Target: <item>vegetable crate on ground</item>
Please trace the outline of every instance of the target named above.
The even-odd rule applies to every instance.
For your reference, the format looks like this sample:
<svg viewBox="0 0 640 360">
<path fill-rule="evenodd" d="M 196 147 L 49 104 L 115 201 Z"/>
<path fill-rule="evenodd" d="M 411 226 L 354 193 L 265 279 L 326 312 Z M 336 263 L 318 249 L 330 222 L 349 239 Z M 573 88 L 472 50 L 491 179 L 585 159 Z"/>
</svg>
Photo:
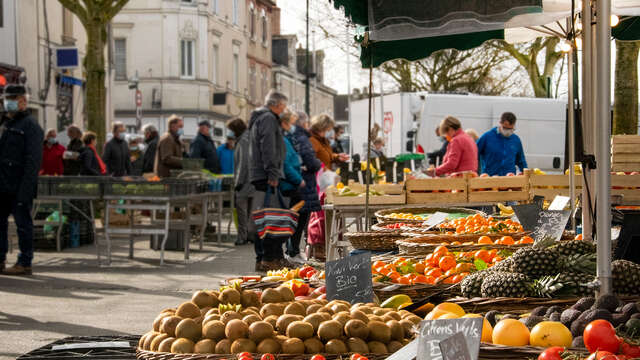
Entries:
<svg viewBox="0 0 640 360">
<path fill-rule="evenodd" d="M 395 184 L 374 184 L 370 186 L 370 192 L 379 193 L 383 195 L 376 195 L 370 194 L 369 199 L 369 204 L 376 205 L 402 205 L 406 203 L 406 197 L 403 185 Z M 347 186 L 354 192 L 351 193 L 358 193 L 361 195 L 340 196 L 340 190 L 332 187 L 327 193 L 327 202 L 336 205 L 365 205 L 366 201 L 366 186 L 358 183 L 351 183 Z"/>
<path fill-rule="evenodd" d="M 531 190 L 532 196 L 543 196 L 547 200 L 553 200 L 557 196 L 570 196 L 569 175 L 537 175 L 533 174 L 530 176 Z M 575 180 L 576 194 L 580 194 L 582 187 L 582 175 L 576 174 L 574 178 Z"/>
<path fill-rule="evenodd" d="M 139 197 L 155 197 L 178 196 L 185 196 L 204 192 L 206 188 L 206 182 L 201 180 L 185 179 L 179 179 L 167 178 L 160 181 L 149 181 L 142 179 L 124 180 L 126 179 L 112 179 L 104 184 L 104 196 Z"/>
<path fill-rule="evenodd" d="M 527 201 L 531 199 L 529 179 L 530 171 L 525 169 L 524 174 L 515 176 L 479 177 L 468 179 L 468 201 L 472 203 L 491 202 L 520 201 Z"/>
<path fill-rule="evenodd" d="M 640 204 L 640 174 L 636 174 L 634 175 L 611 175 L 611 195 L 622 195 L 622 204 Z M 640 147 L 640 144 L 637 145 Z"/>
<path fill-rule="evenodd" d="M 64 338 L 22 355 L 17 358 L 19 360 L 53 359 L 135 359 L 135 349 L 139 340 L 140 336 L 125 335 L 123 336 L 101 336 L 79 337 L 72 337 Z M 116 347 L 94 348 L 81 347 L 67 350 L 52 350 L 53 346 L 69 344 L 80 346 L 79 344 L 96 343 L 104 343 L 107 342 L 126 342 L 130 345 L 127 347 Z"/>
<path fill-rule="evenodd" d="M 468 202 L 467 191 L 468 186 L 466 178 L 463 177 L 459 178 L 443 178 L 421 179 L 409 179 L 405 183 L 407 194 L 407 204 L 433 204 L 456 203 L 464 203 Z"/>
<path fill-rule="evenodd" d="M 47 181 L 49 182 L 49 195 L 54 196 L 63 196 L 71 198 L 76 197 L 88 197 L 101 198 L 103 191 L 102 186 L 109 178 L 96 176 L 54 176 L 52 177 L 48 177 Z"/>
<path fill-rule="evenodd" d="M 611 160 L 612 171 L 617 172 L 633 172 L 640 171 L 640 135 L 616 135 L 612 137 L 612 162 Z"/>
</svg>

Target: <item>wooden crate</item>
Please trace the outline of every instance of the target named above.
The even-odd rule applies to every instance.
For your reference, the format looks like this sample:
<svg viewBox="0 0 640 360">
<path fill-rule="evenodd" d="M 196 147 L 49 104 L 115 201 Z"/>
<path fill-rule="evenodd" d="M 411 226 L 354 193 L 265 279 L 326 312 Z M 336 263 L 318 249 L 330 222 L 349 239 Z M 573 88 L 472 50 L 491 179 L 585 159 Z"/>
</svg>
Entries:
<svg viewBox="0 0 640 360">
<path fill-rule="evenodd" d="M 623 195 L 622 203 L 626 205 L 633 205 L 640 204 L 640 175 L 611 175 L 611 187 L 612 185 L 611 194 L 614 195 Z"/>
<path fill-rule="evenodd" d="M 467 196 L 468 188 L 467 178 L 443 178 L 421 179 L 411 179 L 406 181 L 405 185 L 407 193 L 407 204 L 435 204 L 458 203 L 465 203 L 469 201 Z"/>
<path fill-rule="evenodd" d="M 640 171 L 640 135 L 614 135 L 612 138 L 612 145 L 611 149 L 612 157 L 611 161 L 612 165 L 612 171 L 617 172 L 631 172 Z"/>
<path fill-rule="evenodd" d="M 383 192 L 386 195 L 378 196 L 369 196 L 369 204 L 376 205 L 402 205 L 406 203 L 406 195 L 402 185 L 396 184 L 376 184 L 370 185 L 370 189 Z M 365 205 L 366 201 L 366 197 L 364 195 L 358 196 L 339 196 L 337 188 L 330 188 L 327 192 L 327 202 L 336 205 Z M 350 183 L 348 186 L 355 191 L 363 193 L 366 191 L 366 186 L 358 183 Z"/>
<path fill-rule="evenodd" d="M 520 201 L 527 201 L 531 199 L 529 175 L 529 170 L 525 170 L 524 174 L 516 176 L 477 177 L 468 179 L 469 188 L 468 193 L 468 198 L 470 203 L 490 202 Z"/>
<path fill-rule="evenodd" d="M 566 196 L 570 196 L 569 185 L 569 175 L 538 175 L 532 174 L 530 177 L 531 188 L 530 189 L 532 196 L 543 196 L 547 200 L 553 200 L 557 195 Z M 582 175 L 575 174 L 575 180 L 576 194 L 580 194 L 582 187 Z"/>
</svg>

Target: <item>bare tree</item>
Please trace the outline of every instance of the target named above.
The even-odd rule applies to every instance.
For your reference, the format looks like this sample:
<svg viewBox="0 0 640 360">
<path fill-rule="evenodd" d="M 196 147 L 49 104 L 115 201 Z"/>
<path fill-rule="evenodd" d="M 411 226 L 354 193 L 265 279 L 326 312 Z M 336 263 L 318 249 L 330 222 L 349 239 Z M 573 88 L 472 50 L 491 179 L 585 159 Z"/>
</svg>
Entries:
<svg viewBox="0 0 640 360">
<path fill-rule="evenodd" d="M 107 44 L 107 26 L 114 16 L 127 4 L 129 0 L 58 0 L 62 5 L 77 16 L 85 29 L 87 36 L 86 54 L 83 63 L 86 74 L 86 83 L 87 91 L 86 104 L 88 128 L 97 134 L 99 144 L 103 144 L 105 139 L 106 98 L 105 79 L 105 56 L 104 51 Z"/>
</svg>

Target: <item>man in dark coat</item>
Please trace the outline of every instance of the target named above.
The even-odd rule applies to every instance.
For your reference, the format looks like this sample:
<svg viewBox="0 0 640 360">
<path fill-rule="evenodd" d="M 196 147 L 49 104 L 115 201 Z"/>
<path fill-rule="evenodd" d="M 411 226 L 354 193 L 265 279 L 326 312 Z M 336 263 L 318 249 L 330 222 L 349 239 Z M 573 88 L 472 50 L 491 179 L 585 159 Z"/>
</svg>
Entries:
<svg viewBox="0 0 640 360">
<path fill-rule="evenodd" d="M 0 119 L 0 273 L 7 275 L 30 275 L 33 256 L 33 224 L 31 214 L 32 203 L 37 194 L 37 186 L 38 172 L 41 166 L 42 155 L 43 131 L 35 120 L 27 110 L 28 99 L 25 87 L 21 85 L 8 85 L 4 91 L 4 109 L 5 113 Z M 8 215 L 13 215 L 17 228 L 20 251 L 17 262 L 14 266 L 5 269 L 6 256 L 8 251 Z"/>
<path fill-rule="evenodd" d="M 112 132 L 113 134 L 113 138 L 105 144 L 104 150 L 102 158 L 107 167 L 107 175 L 117 177 L 127 176 L 131 174 L 131 166 L 129 146 L 126 140 L 126 134 L 124 124 L 120 122 L 114 122 Z"/>
<path fill-rule="evenodd" d="M 189 157 L 194 158 L 205 159 L 204 168 L 215 174 L 221 173 L 220 165 L 216 150 L 216 147 L 210 135 L 211 125 L 208 120 L 204 120 L 199 123 L 199 132 L 190 146 Z"/>
<path fill-rule="evenodd" d="M 184 146 L 180 138 L 183 134 L 184 120 L 175 114 L 168 118 L 167 126 L 168 130 L 159 140 L 156 153 L 157 153 L 155 164 L 155 172 L 159 178 L 171 177 L 171 170 L 177 170 L 182 169 L 182 161 L 184 154 Z"/>
<path fill-rule="evenodd" d="M 148 124 L 143 127 L 146 147 L 143 158 L 143 173 L 154 173 L 154 168 L 156 153 L 157 146 L 159 138 L 158 131 L 155 126 L 151 124 Z"/>
</svg>

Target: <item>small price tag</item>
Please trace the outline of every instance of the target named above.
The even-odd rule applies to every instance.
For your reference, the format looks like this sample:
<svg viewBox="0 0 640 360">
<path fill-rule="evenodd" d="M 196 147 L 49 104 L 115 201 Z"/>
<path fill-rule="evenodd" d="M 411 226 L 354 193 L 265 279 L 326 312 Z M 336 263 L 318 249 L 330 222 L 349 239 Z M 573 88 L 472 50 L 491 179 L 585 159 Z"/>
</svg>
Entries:
<svg viewBox="0 0 640 360">
<path fill-rule="evenodd" d="M 549 210 L 556 211 L 560 211 L 565 209 L 570 200 L 570 197 L 562 196 L 559 195 L 554 198 L 548 209 Z"/>
<path fill-rule="evenodd" d="M 445 221 L 449 215 L 448 213 L 440 212 L 436 212 L 428 218 L 424 224 L 425 225 L 430 228 L 441 223 Z"/>
</svg>

